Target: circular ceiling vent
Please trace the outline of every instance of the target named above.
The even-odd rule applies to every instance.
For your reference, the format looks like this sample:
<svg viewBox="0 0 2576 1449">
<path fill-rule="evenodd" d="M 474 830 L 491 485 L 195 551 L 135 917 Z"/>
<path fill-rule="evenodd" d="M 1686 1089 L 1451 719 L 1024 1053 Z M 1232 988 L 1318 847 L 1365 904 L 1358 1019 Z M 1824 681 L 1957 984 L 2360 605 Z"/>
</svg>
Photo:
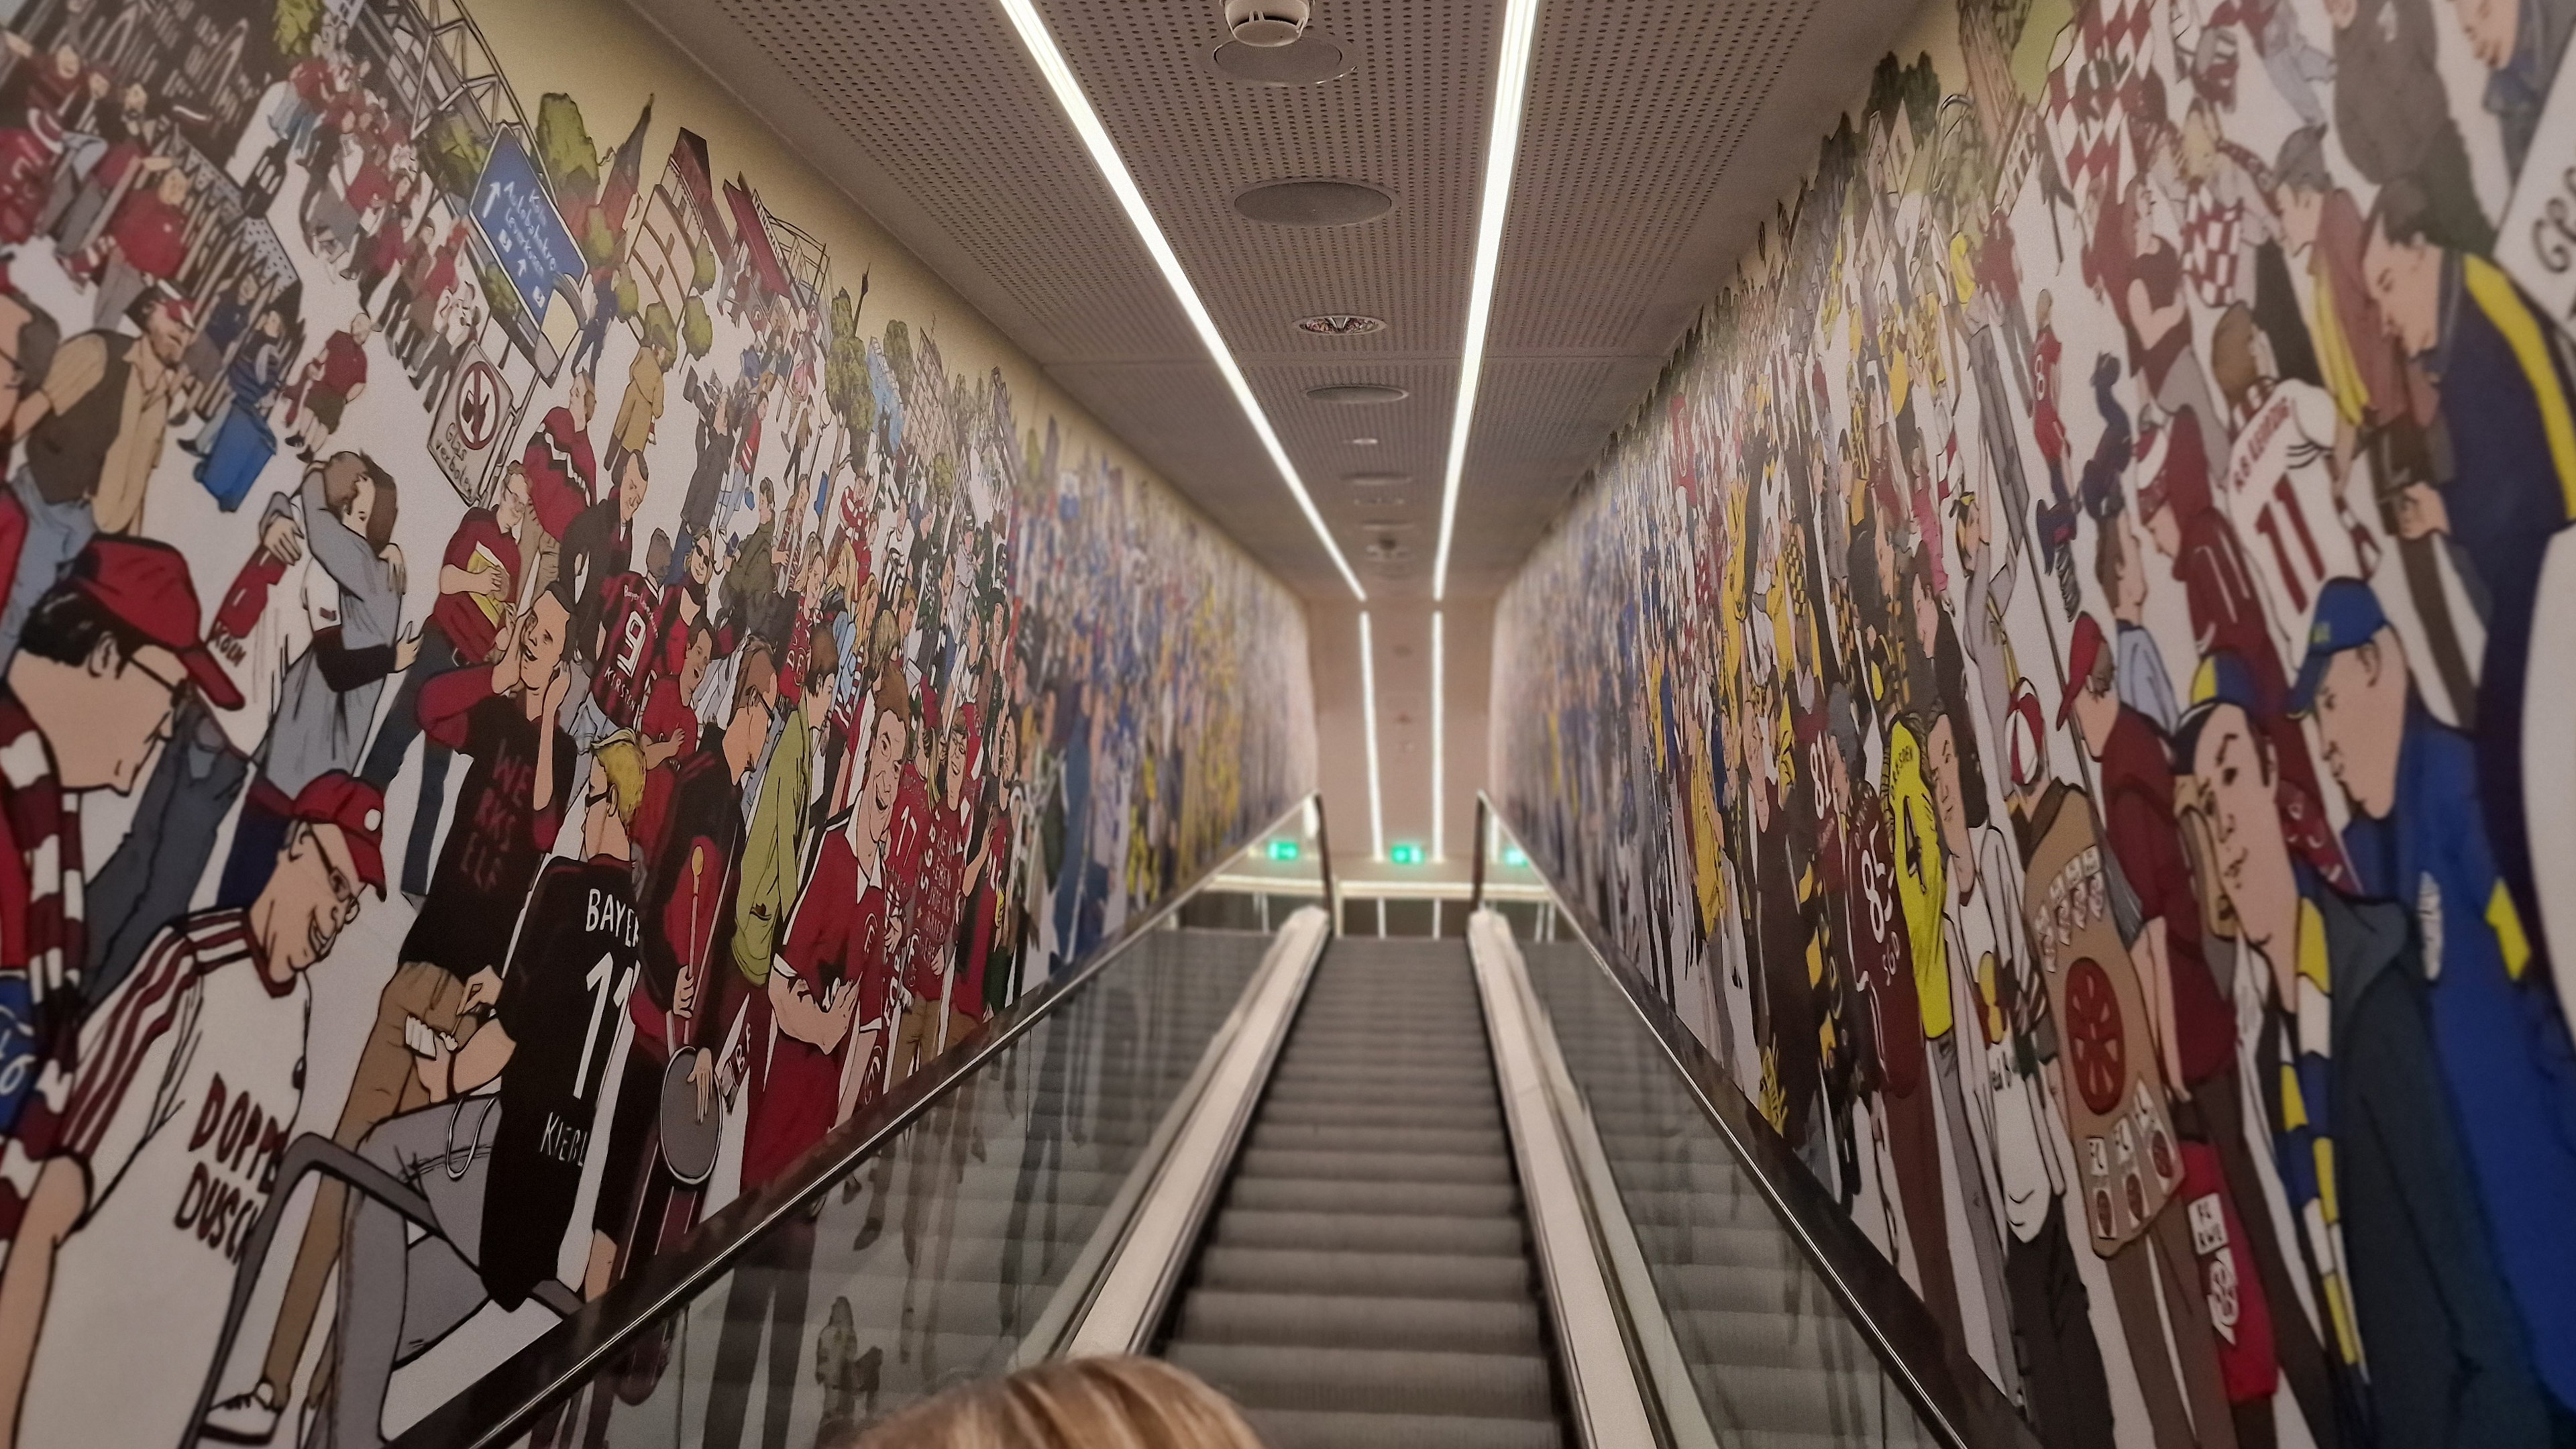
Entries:
<svg viewBox="0 0 2576 1449">
<path fill-rule="evenodd" d="M 1311 28 L 1290 45 L 1257 48 L 1231 39 L 1205 55 L 1205 65 L 1219 77 L 1247 84 L 1282 87 L 1319 84 L 1346 76 L 1357 66 L 1356 52 L 1347 42 Z"/>
<path fill-rule="evenodd" d="M 1387 191 L 1362 183 L 1331 178 L 1261 183 L 1238 194 L 1232 203 L 1239 213 L 1254 221 L 1289 226 L 1346 226 L 1365 223 L 1385 214 L 1395 204 Z"/>
<path fill-rule="evenodd" d="M 1383 318 L 1362 314 L 1333 313 L 1301 317 L 1294 323 L 1298 328 L 1310 334 L 1333 337 L 1362 336 L 1383 332 L 1388 325 Z"/>
<path fill-rule="evenodd" d="M 1404 388 L 1381 384 L 1352 383 L 1314 387 L 1307 390 L 1307 397 L 1320 402 L 1342 405 L 1360 405 L 1389 403 L 1403 399 L 1410 394 Z"/>
</svg>

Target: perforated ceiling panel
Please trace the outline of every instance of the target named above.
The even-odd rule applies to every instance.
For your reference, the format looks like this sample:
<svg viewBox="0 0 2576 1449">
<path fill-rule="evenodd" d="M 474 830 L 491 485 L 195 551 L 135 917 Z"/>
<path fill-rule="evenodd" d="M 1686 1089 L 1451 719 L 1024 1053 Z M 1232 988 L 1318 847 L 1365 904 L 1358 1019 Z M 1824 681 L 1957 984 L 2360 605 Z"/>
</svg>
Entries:
<svg viewBox="0 0 2576 1449">
<path fill-rule="evenodd" d="M 1316 0 L 1314 23 L 1347 44 L 1357 63 L 1346 77 L 1312 87 L 1262 87 L 1221 79 L 1204 62 L 1221 35 L 1219 0 L 1038 0 L 1042 11 L 1362 578 L 1382 602 L 1426 595 L 1465 303 L 1502 0 Z M 1813 157 L 1816 136 L 1860 89 L 1877 54 L 1910 17 L 1911 0 L 1546 0 L 1452 576 L 1453 592 L 1487 594 L 1506 582 L 1609 433 L 1635 406 L 1692 315 Z M 1033 355 L 1051 376 L 1296 587 L 1326 597 L 1342 587 L 992 0 L 631 0 Z M 1394 195 L 1388 215 L 1356 227 L 1287 228 L 1247 220 L 1230 203 L 1248 185 L 1324 176 L 1361 180 Z M 1306 388 L 1338 382 L 1392 382 L 1413 395 L 1385 406 L 1339 407 L 1308 400 Z M 1294 318 L 1321 312 L 1368 312 L 1390 325 L 1369 337 L 1318 337 L 1296 330 Z M 1412 473 L 1410 486 L 1352 489 L 1343 478 L 1356 471 Z M 1371 562 L 1366 551 L 1395 537 L 1406 557 Z"/>
</svg>

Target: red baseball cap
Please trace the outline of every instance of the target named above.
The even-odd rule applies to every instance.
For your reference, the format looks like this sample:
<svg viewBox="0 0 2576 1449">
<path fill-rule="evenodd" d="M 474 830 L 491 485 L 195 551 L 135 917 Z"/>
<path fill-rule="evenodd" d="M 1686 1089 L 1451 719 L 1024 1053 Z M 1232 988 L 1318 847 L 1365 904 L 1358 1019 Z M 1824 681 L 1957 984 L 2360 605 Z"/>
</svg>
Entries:
<svg viewBox="0 0 2576 1449">
<path fill-rule="evenodd" d="M 384 816 L 382 794 L 373 786 L 339 769 L 315 777 L 296 797 L 288 814 L 292 819 L 341 828 L 354 865 L 363 881 L 384 898 L 387 889 L 380 842 Z"/>
<path fill-rule="evenodd" d="M 2094 617 L 2087 613 L 2080 616 L 2074 625 L 2069 651 L 2068 672 L 2056 718 L 2057 725 L 2063 726 L 2068 720 L 2073 703 L 2084 689 L 2106 643 L 2104 633 Z"/>
<path fill-rule="evenodd" d="M 205 646 L 199 628 L 200 611 L 186 559 L 172 546 L 148 539 L 103 535 L 92 540 L 76 558 L 64 582 L 88 595 L 128 628 L 177 655 L 207 702 L 226 710 L 240 708 L 244 699 Z"/>
</svg>

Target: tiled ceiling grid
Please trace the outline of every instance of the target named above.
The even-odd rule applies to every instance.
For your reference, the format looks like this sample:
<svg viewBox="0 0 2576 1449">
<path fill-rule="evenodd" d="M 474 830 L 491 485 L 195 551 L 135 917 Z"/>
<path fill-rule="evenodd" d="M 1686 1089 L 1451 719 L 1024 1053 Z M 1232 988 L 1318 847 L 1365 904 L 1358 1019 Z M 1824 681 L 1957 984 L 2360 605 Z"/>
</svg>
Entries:
<svg viewBox="0 0 2576 1449">
<path fill-rule="evenodd" d="M 1218 0 L 1110 4 L 1039 0 L 1047 21 L 1371 593 L 1424 598 L 1457 366 L 1501 0 L 1318 0 L 1314 22 L 1352 47 L 1357 69 L 1324 86 L 1272 88 L 1221 81 L 1201 63 L 1221 34 Z M 1871 61 L 1911 15 L 1914 0 L 1549 0 L 1541 31 L 1450 585 L 1460 595 L 1486 595 L 1507 582 L 1608 433 L 1637 403 L 1689 319 L 1812 158 L 1815 137 L 1864 84 Z M 1064 388 L 1302 592 L 1325 598 L 1344 591 L 992 0 L 632 0 L 1026 348 Z M 1397 197 L 1387 217 L 1352 228 L 1280 229 L 1242 219 L 1230 198 L 1260 181 L 1332 175 L 1372 182 Z M 1357 506 L 1342 477 L 1357 470 L 1412 473 L 1404 497 L 1414 559 L 1382 569 L 1362 556 L 1394 509 Z M 1334 407 L 1304 398 L 1306 387 L 1337 381 L 1391 381 L 1414 395 L 1384 407 Z M 1391 323 L 1376 336 L 1321 339 L 1294 330 L 1297 315 L 1365 311 Z"/>
</svg>

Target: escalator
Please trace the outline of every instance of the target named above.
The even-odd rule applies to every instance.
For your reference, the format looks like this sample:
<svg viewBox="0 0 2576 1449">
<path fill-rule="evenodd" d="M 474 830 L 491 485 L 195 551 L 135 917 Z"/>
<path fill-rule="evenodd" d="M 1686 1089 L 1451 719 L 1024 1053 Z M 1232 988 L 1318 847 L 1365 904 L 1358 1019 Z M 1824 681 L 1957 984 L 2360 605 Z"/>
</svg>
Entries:
<svg viewBox="0 0 2576 1449">
<path fill-rule="evenodd" d="M 1071 1352 L 1150 1352 L 1193 1370 L 1237 1400 L 1272 1449 L 1658 1445 L 1763 1449 L 2018 1443 L 2009 1415 L 1983 1415 L 1885 1324 L 1843 1247 L 1810 1234 L 1657 1009 L 1581 944 L 1516 943 L 1492 911 L 1478 913 L 1468 941 L 1334 939 L 1311 907 L 1274 932 L 1144 929 L 839 1131 L 778 1184 L 710 1219 L 692 1242 L 579 1312 L 460 1396 L 397 1431 L 402 1446 L 816 1444 L 944 1388 Z"/>
<path fill-rule="evenodd" d="M 1470 1449 L 1547 1449 L 1564 1441 L 1514 1166 L 1470 963 L 1464 943 L 1340 940 L 1326 949 L 1261 1103 L 1162 1354 L 1234 1396 L 1272 1449 Z"/>
</svg>

